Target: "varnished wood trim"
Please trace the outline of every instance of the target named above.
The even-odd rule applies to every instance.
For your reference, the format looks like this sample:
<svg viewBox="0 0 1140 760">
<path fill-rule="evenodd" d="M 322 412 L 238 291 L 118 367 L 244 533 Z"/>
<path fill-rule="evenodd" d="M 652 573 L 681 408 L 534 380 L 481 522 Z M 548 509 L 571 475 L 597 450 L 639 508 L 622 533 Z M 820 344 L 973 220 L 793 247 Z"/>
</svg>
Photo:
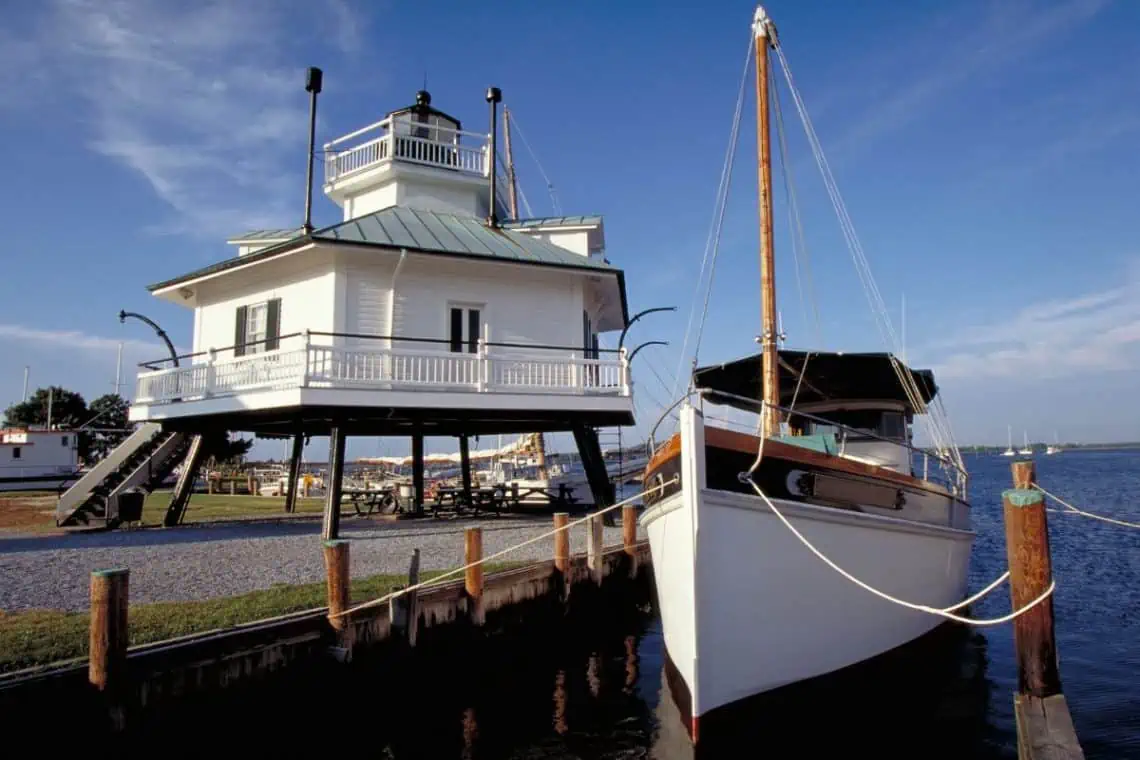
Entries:
<svg viewBox="0 0 1140 760">
<path fill-rule="evenodd" d="M 646 488 L 652 485 L 649 481 L 650 477 L 665 463 L 681 454 L 681 439 L 679 433 L 675 433 L 660 447 L 654 452 L 647 464 L 643 484 Z"/>
<path fill-rule="evenodd" d="M 785 460 L 808 464 L 816 464 L 832 470 L 884 480 L 946 496 L 952 496 L 948 490 L 936 484 L 885 468 L 819 452 L 790 444 L 768 439 L 764 445 L 765 455 L 770 454 Z M 758 436 L 707 426 L 705 430 L 706 444 L 719 448 L 751 453 L 757 453 L 760 441 Z"/>
</svg>

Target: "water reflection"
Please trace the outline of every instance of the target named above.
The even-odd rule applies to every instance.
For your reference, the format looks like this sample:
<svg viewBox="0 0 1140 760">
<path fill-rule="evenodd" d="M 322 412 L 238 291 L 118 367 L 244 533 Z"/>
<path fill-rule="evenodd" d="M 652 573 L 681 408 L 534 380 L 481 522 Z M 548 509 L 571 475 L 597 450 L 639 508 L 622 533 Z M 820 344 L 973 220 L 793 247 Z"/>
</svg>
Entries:
<svg viewBox="0 0 1140 760">
<path fill-rule="evenodd" d="M 257 742 L 264 754 L 295 755 L 301 747 L 332 730 L 343 750 L 390 758 L 511 758 L 651 757 L 660 759 L 818 756 L 859 751 L 879 757 L 1014 757 L 1008 737 L 985 724 L 991 685 L 986 681 L 985 639 L 960 629 L 939 648 L 903 662 L 893 673 L 858 674 L 751 704 L 717 723 L 702 721 L 700 751 L 693 748 L 665 677 L 660 622 L 645 615 L 635 619 L 533 629 L 527 637 L 441 642 L 391 658 L 372 662 L 361 656 L 350 666 L 323 666 L 302 676 L 289 672 L 268 685 L 202 700 L 153 719 L 133 737 L 141 750 L 162 748 L 174 731 L 187 751 L 212 752 L 232 738 Z"/>
<path fill-rule="evenodd" d="M 881 758 L 990 758 L 1015 756 L 1015 749 L 996 739 L 986 722 L 990 689 L 986 677 L 985 639 L 979 634 L 958 627 L 944 631 L 918 649 L 834 676 L 783 689 L 701 718 L 700 745 L 694 750 L 685 728 L 684 716 L 673 697 L 664 665 L 661 669 L 651 756 L 662 759 L 739 757 L 745 747 L 751 757 L 824 756 L 857 751 Z"/>
</svg>

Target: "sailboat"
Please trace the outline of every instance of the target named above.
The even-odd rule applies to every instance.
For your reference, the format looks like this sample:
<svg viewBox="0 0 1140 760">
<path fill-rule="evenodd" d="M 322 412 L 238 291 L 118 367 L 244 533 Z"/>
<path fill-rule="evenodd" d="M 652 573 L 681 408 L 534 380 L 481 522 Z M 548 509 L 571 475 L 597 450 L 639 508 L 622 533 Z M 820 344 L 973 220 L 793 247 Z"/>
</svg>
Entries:
<svg viewBox="0 0 1140 760">
<path fill-rule="evenodd" d="M 761 353 L 726 363 L 694 368 L 690 390 L 675 403 L 678 432 L 654 445 L 644 479 L 648 492 L 640 520 L 650 544 L 671 687 L 692 741 L 698 743 L 701 721 L 742 700 L 867 661 L 921 638 L 945 622 L 939 617 L 891 603 L 855 585 L 807 548 L 805 541 L 850 575 L 896 599 L 943 608 L 964 600 L 973 539 L 962 458 L 954 442 L 938 439 L 926 455 L 914 447 L 910 424 L 919 415 L 940 435 L 950 433 L 934 400 L 938 391 L 932 371 L 910 369 L 893 353 L 843 353 L 778 348 L 769 122 L 769 48 L 787 66 L 771 20 L 760 6 L 753 19 L 759 152 Z M 941 465 L 942 483 L 915 474 L 913 462 L 927 456 Z M 721 414 L 754 414 L 746 433 L 723 422 Z M 788 85 L 801 104 L 789 74 Z"/>
<path fill-rule="evenodd" d="M 1012 444 L 1012 426 L 1007 426 L 1008 443 L 1007 448 L 1002 454 L 1004 456 L 1015 456 L 1017 452 L 1013 449 Z"/>
<path fill-rule="evenodd" d="M 1045 451 L 1045 455 L 1051 455 L 1059 453 L 1063 450 L 1059 445 L 1058 437 L 1056 431 L 1054 431 L 1054 444 L 1048 445 Z"/>
<path fill-rule="evenodd" d="M 1023 431 L 1023 446 L 1017 453 L 1020 455 L 1033 455 L 1033 449 L 1028 442 L 1027 433 L 1026 431 Z"/>
</svg>

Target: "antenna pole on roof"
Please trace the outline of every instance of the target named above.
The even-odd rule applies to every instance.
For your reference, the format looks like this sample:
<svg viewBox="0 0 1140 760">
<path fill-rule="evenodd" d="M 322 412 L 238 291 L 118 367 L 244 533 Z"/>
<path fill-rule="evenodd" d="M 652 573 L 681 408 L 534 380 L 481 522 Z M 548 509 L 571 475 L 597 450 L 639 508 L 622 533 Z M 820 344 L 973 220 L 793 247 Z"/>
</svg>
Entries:
<svg viewBox="0 0 1140 760">
<path fill-rule="evenodd" d="M 497 168 L 496 164 L 497 152 L 496 146 L 497 130 L 497 105 L 502 99 L 501 90 L 496 87 L 489 87 L 486 92 L 486 100 L 490 106 L 490 121 L 489 154 L 487 158 L 487 170 L 489 181 L 489 210 L 487 220 L 487 225 L 492 228 L 497 228 L 499 224 L 496 207 L 497 200 L 496 195 L 496 182 Z"/>
<path fill-rule="evenodd" d="M 321 69 L 314 67 L 308 67 L 305 90 L 310 93 L 309 134 L 306 181 L 306 195 L 304 220 L 302 229 L 304 234 L 310 234 L 313 230 L 311 215 L 314 154 L 317 94 L 321 92 L 323 75 Z"/>
</svg>

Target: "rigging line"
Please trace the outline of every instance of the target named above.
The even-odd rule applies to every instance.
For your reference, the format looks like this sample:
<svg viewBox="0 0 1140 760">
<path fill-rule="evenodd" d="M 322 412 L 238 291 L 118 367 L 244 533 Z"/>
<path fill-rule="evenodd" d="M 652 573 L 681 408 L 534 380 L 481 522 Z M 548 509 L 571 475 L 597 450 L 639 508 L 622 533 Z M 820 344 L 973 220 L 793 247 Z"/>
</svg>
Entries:
<svg viewBox="0 0 1140 760">
<path fill-rule="evenodd" d="M 709 277 L 694 347 L 693 362 L 697 361 L 710 303 L 715 271 L 723 229 L 723 221 L 727 206 L 727 199 L 730 191 L 736 148 L 738 144 L 739 129 L 743 107 L 745 87 L 747 76 L 741 82 L 730 140 L 729 152 L 726 158 L 727 171 L 724 180 L 724 189 L 722 195 L 720 209 L 715 222 L 715 235 L 713 239 L 709 269 Z M 749 47 L 750 56 L 752 51 L 752 43 Z"/>
<path fill-rule="evenodd" d="M 710 254 L 716 215 L 724 192 L 725 178 L 728 174 L 743 104 L 744 92 L 747 83 L 751 60 L 755 41 L 750 34 L 733 120 L 733 124 L 730 133 L 730 146 L 726 153 L 714 203 L 713 216 L 715 220 L 711 221 L 697 282 L 698 290 L 703 279 Z M 677 398 L 678 386 L 682 371 L 685 360 L 695 312 L 697 289 L 690 305 L 682 347 L 678 359 L 673 388 L 669 398 Z"/>
<path fill-rule="evenodd" d="M 878 319 L 876 323 L 885 341 L 898 352 L 898 339 L 894 332 L 887 310 L 870 271 L 869 265 L 835 181 L 801 96 L 795 86 L 786 57 L 781 48 L 776 47 L 778 56 L 810 144 L 849 249 L 851 253 L 873 313 Z M 925 409 L 912 374 L 908 371 L 904 373 L 893 355 L 892 367 L 912 404 L 919 410 Z M 948 432 L 942 428 L 943 422 L 935 409 L 925 419 L 935 444 L 953 451 L 956 460 L 960 460 L 960 455 L 952 439 L 949 446 L 943 446 L 942 437 Z"/>
<path fill-rule="evenodd" d="M 788 205 L 789 225 L 792 239 L 798 292 L 805 323 L 809 322 L 801 277 L 800 268 L 803 267 L 803 278 L 806 282 L 808 298 L 811 302 L 814 319 L 815 337 L 817 344 L 822 346 L 822 332 L 819 308 L 812 275 L 810 257 L 798 204 L 798 199 L 787 144 L 779 87 L 773 86 L 774 96 L 773 100 L 779 145 L 781 173 Z"/>
<path fill-rule="evenodd" d="M 517 121 L 517 116 L 512 112 L 511 124 L 521 140 L 528 153 L 534 162 L 546 185 L 551 198 L 552 208 L 555 216 L 561 215 L 561 211 L 553 184 L 544 170 L 535 153 L 532 149 Z"/>
<path fill-rule="evenodd" d="M 801 218 L 799 214 L 797 197 L 790 163 L 780 97 L 779 88 L 773 86 L 774 95 L 773 99 L 776 121 L 780 156 L 781 174 L 788 205 L 789 223 L 795 267 L 797 289 L 805 323 L 809 322 L 805 300 L 802 279 L 808 280 L 813 309 L 816 344 L 822 346 L 822 335 L 818 304 L 814 291 L 814 286 L 810 277 L 810 263 Z M 812 353 L 808 351 L 801 366 L 789 407 L 794 410 Z M 801 279 L 800 268 L 802 264 L 805 268 L 804 277 Z M 803 253 L 802 260 L 799 254 L 800 249 Z"/>
</svg>

